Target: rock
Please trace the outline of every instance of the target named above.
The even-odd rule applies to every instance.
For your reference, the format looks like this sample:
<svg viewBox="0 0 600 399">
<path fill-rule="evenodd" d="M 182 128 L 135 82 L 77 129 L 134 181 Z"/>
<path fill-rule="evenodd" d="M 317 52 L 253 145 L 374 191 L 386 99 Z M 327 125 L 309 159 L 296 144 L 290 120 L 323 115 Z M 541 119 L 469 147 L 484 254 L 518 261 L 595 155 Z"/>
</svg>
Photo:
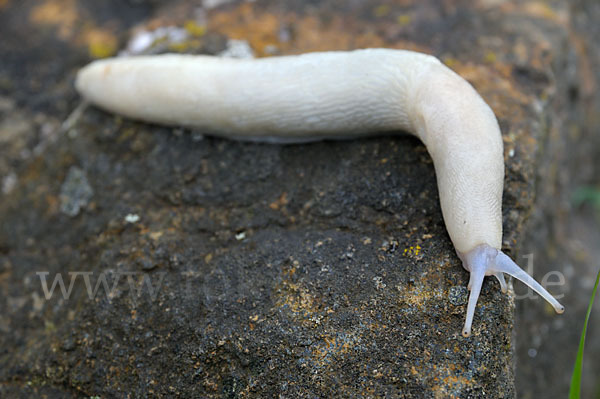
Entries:
<svg viewBox="0 0 600 399">
<path fill-rule="evenodd" d="M 473 336 L 466 340 L 460 334 L 464 320 L 468 278 L 447 236 L 439 206 L 433 165 L 422 143 L 408 135 L 351 141 L 290 145 L 249 144 L 213 138 L 200 132 L 141 124 L 89 107 L 72 126 L 78 134 L 62 134 L 44 144 L 42 153 L 16 165 L 16 183 L 0 200 L 0 254 L 12 267 L 0 270 L 0 322 L 12 328 L 0 334 L 0 396 L 23 397 L 42 394 L 51 397 L 201 397 L 466 397 L 515 398 L 513 367 L 513 295 L 503 295 L 495 281 L 485 281 L 474 320 Z M 558 117 L 550 96 L 560 96 L 552 76 L 562 76 L 562 68 L 551 74 L 549 62 L 560 65 L 567 33 L 558 19 L 563 11 L 547 5 L 515 5 L 523 14 L 489 3 L 486 9 L 429 2 L 385 6 L 372 2 L 353 3 L 342 9 L 331 0 L 314 7 L 302 1 L 290 1 L 284 22 L 278 4 L 234 3 L 207 11 L 207 34 L 177 44 L 175 50 L 219 52 L 215 38 L 240 38 L 239 33 L 258 56 L 277 51 L 283 54 L 325 49 L 388 46 L 423 50 L 435 54 L 471 82 L 496 112 L 504 134 L 507 172 L 504 202 L 505 249 L 514 255 L 525 232 L 525 221 L 534 206 L 535 178 L 548 136 L 547 123 Z M 6 2 L 0 22 L 28 11 L 36 17 L 15 29 L 17 36 L 0 47 L 6 58 L 30 65 L 26 80 L 15 62 L 0 67 L 0 81 L 15 78 L 8 90 L 21 115 L 43 114 L 40 118 L 67 117 L 69 108 L 52 105 L 57 98 L 75 108 L 77 101 L 70 83 L 85 59 L 77 24 L 64 32 L 65 19 L 57 25 L 35 1 Z M 126 36 L 128 26 L 145 22 L 148 15 L 167 26 L 183 26 L 196 4 L 182 0 L 172 13 L 150 1 L 78 5 L 64 9 L 62 15 L 75 15 L 103 34 Z M 61 213 L 61 185 L 69 170 L 80 170 L 94 193 L 74 218 Z M 17 312 L 8 307 L 8 299 L 25 295 L 45 298 L 37 272 L 48 272 L 48 283 L 61 276 L 65 291 L 58 282 L 52 295 L 34 313 L 32 300 Z M 55 85 L 43 85 L 46 102 L 21 96 L 32 80 L 54 78 Z M 67 54 L 54 71 L 39 62 L 59 50 Z M 19 36 L 39 45 L 22 48 Z M 537 6 L 554 16 L 540 19 Z"/>
</svg>

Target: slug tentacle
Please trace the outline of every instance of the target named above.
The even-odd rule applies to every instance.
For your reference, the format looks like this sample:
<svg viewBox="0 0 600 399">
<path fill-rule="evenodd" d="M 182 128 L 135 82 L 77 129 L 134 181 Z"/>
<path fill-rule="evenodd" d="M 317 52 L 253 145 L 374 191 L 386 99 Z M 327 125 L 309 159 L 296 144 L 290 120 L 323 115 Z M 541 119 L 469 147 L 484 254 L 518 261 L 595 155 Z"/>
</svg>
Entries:
<svg viewBox="0 0 600 399">
<path fill-rule="evenodd" d="M 496 277 L 500 284 L 502 293 L 506 293 L 508 290 L 508 289 L 503 273 L 499 272 L 493 275 Z"/>
<path fill-rule="evenodd" d="M 483 282 L 484 277 L 493 275 L 498 279 L 503 293 L 507 291 L 507 286 L 503 274 L 506 273 L 521 281 L 534 290 L 554 307 L 555 311 L 560 314 L 564 312 L 564 307 L 546 290 L 536 281 L 524 271 L 509 257 L 501 251 L 484 244 L 476 247 L 472 250 L 465 254 L 457 253 L 463 262 L 463 267 L 470 272 L 470 277 L 468 285 L 470 292 L 465 323 L 462 333 L 463 337 L 469 337 L 471 333 L 471 327 L 477 302 Z"/>
<path fill-rule="evenodd" d="M 543 298 L 551 304 L 555 310 L 559 314 L 564 312 L 564 306 L 562 305 L 546 290 L 536 281 L 524 271 L 509 257 L 501 251 L 498 251 L 498 254 L 495 260 L 495 271 L 502 273 L 506 273 L 523 282 L 539 294 Z"/>
<path fill-rule="evenodd" d="M 469 337 L 471 333 L 471 327 L 476 306 L 483 282 L 484 276 L 494 274 L 490 269 L 490 264 L 493 264 L 498 251 L 488 245 L 480 245 L 465 254 L 458 253 L 459 257 L 463 260 L 463 267 L 470 272 L 470 277 L 468 285 L 470 292 L 465 323 L 462 333 L 463 337 Z"/>
<path fill-rule="evenodd" d="M 484 253 L 483 256 L 478 256 L 474 257 L 474 262 L 469 266 L 471 267 L 468 288 L 470 292 L 465 323 L 462 333 L 462 335 L 466 337 L 470 336 L 471 326 L 473 319 L 476 306 L 481 289 L 484 277 L 485 277 L 487 260 Z"/>
</svg>

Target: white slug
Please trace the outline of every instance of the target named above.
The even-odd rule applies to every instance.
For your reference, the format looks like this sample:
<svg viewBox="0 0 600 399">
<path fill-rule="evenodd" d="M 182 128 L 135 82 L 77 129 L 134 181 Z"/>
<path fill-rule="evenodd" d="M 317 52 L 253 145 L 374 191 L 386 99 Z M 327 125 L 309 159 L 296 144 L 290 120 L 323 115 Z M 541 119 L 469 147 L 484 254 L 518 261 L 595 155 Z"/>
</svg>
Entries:
<svg viewBox="0 0 600 399">
<path fill-rule="evenodd" d="M 524 282 L 549 302 L 559 314 L 565 308 L 540 285 L 500 250 L 502 240 L 503 144 L 498 124 L 493 112 L 468 82 L 445 66 L 436 57 L 409 51 L 382 49 L 366 49 L 349 52 L 325 52 L 248 60 L 186 55 L 166 55 L 98 60 L 83 68 L 77 76 L 76 87 L 84 98 L 106 110 L 149 122 L 199 127 L 217 135 L 240 139 L 293 142 L 401 131 L 412 132 L 424 142 L 434 162 L 442 211 L 448 233 L 465 269 L 470 272 L 468 308 L 462 335 L 468 337 L 484 276 L 494 275 L 505 293 L 507 289 L 503 272 Z"/>
</svg>

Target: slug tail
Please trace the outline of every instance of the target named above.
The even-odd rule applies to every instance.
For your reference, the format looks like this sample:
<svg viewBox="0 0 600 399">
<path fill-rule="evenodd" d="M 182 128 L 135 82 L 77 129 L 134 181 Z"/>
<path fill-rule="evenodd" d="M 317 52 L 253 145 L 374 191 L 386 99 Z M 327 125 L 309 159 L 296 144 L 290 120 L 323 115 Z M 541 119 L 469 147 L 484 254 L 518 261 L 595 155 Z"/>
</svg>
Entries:
<svg viewBox="0 0 600 399">
<path fill-rule="evenodd" d="M 521 281 L 531 288 L 552 305 L 556 312 L 560 314 L 564 312 L 564 306 L 559 303 L 553 296 L 536 281 L 524 271 L 509 257 L 501 251 L 498 251 L 495 261 L 495 266 L 494 271 L 498 273 L 506 273 Z"/>
</svg>

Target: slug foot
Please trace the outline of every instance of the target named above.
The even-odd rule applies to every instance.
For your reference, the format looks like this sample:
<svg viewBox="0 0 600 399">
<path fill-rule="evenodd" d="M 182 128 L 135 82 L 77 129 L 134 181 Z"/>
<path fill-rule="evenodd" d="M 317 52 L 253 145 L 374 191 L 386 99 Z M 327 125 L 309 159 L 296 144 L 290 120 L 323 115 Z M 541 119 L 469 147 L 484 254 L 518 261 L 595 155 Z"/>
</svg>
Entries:
<svg viewBox="0 0 600 399">
<path fill-rule="evenodd" d="M 507 285 L 503 274 L 506 273 L 521 281 L 534 290 L 554 307 L 555 311 L 560 314 L 564 312 L 564 306 L 560 304 L 557 300 L 536 281 L 524 271 L 509 257 L 501 251 L 485 244 L 476 247 L 469 252 L 464 254 L 458 253 L 463 263 L 463 267 L 470 272 L 470 276 L 468 287 L 470 292 L 465 323 L 461 334 L 465 337 L 469 337 L 471 333 L 471 327 L 475 309 L 482 285 L 485 276 L 495 276 L 499 282 L 503 293 L 507 293 Z"/>
</svg>

